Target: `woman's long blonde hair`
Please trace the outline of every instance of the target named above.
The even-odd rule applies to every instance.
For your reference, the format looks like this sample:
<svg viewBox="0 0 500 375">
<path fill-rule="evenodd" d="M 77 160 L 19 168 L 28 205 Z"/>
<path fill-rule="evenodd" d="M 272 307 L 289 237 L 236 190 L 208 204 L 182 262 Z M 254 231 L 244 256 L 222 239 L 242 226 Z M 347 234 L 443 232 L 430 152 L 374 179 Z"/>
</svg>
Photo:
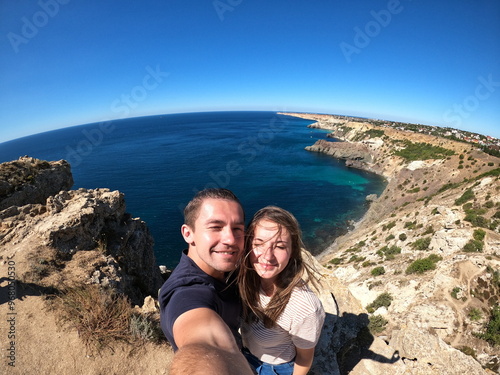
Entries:
<svg viewBox="0 0 500 375">
<path fill-rule="evenodd" d="M 275 325 L 277 320 L 283 311 L 289 300 L 293 290 L 296 286 L 300 286 L 311 281 L 315 284 L 317 280 L 314 269 L 308 264 L 304 262 L 303 251 L 304 247 L 300 225 L 294 216 L 288 211 L 276 206 L 267 206 L 256 212 L 247 229 L 245 243 L 245 254 L 238 275 L 238 283 L 243 306 L 243 318 L 247 322 L 257 318 L 263 321 L 266 327 L 271 327 Z M 268 304 L 265 308 L 260 305 L 260 298 L 261 278 L 252 266 L 249 255 L 252 250 L 256 225 L 262 220 L 268 220 L 278 225 L 278 237 L 283 229 L 287 230 L 291 237 L 291 253 L 289 262 L 282 272 L 278 274 L 276 281 L 276 289 Z"/>
</svg>

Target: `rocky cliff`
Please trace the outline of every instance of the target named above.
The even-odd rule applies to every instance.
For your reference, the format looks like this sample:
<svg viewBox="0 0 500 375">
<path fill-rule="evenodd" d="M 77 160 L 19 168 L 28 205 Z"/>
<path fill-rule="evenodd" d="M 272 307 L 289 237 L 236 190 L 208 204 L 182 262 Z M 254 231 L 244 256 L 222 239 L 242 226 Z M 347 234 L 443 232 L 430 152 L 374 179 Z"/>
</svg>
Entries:
<svg viewBox="0 0 500 375">
<path fill-rule="evenodd" d="M 80 190 L 66 190 L 73 185 L 69 164 L 64 161 L 46 162 L 24 156 L 17 161 L 1 164 L 0 174 L 7 175 L 4 171 L 8 171 L 10 191 L 0 203 L 8 207 L 0 212 L 0 243 L 3 258 L 15 259 L 19 271 L 24 264 L 26 277 L 46 286 L 58 287 L 51 279 L 54 273 L 60 279 L 69 283 L 84 282 L 108 285 L 125 294 L 136 304 L 141 304 L 146 296 L 154 295 L 163 281 L 153 253 L 153 239 L 145 223 L 138 219 L 133 218 L 127 213 L 123 194 L 109 189 Z M 86 274 L 79 277 L 68 272 L 79 269 L 78 264 L 85 265 Z M 26 177 L 27 173 L 34 178 Z"/>
<path fill-rule="evenodd" d="M 337 278 L 359 302 L 372 324 L 378 326 L 374 341 L 370 345 L 355 343 L 354 352 L 371 351 L 370 361 L 362 360 L 350 367 L 353 374 L 446 374 L 499 372 L 499 342 L 484 334 L 495 332 L 498 341 L 498 308 L 500 300 L 500 188 L 499 175 L 500 159 L 486 154 L 471 145 L 429 135 L 372 125 L 361 120 L 338 119 L 300 114 L 294 115 L 319 121 L 310 126 L 331 130 L 336 142 L 320 141 L 306 149 L 312 152 L 322 152 L 347 161 L 347 165 L 377 173 L 387 178 L 387 186 L 381 196 L 374 200 L 365 216 L 352 231 L 337 239 L 319 258 L 331 276 Z M 385 359 L 378 363 L 377 354 L 398 352 L 400 359 L 387 367 Z"/>
<path fill-rule="evenodd" d="M 73 184 L 69 163 L 63 161 L 47 162 L 28 157 L 23 157 L 16 161 L 0 164 L 1 187 L 0 212 L 0 311 L 2 318 L 9 321 L 9 330 L 2 329 L 0 339 L 2 353 L 0 367 L 13 374 L 38 373 L 42 374 L 63 373 L 81 374 L 100 373 L 165 373 L 169 358 L 168 348 L 148 347 L 148 353 L 141 353 L 142 344 L 128 345 L 119 342 L 109 351 L 99 349 L 99 355 L 89 350 L 88 343 L 83 341 L 86 324 L 91 330 L 109 329 L 99 324 L 112 324 L 122 316 L 91 316 L 119 299 L 107 296 L 125 296 L 132 312 L 133 305 L 142 306 L 147 296 L 155 296 L 163 281 L 153 251 L 153 239 L 145 223 L 127 213 L 123 194 L 109 189 L 69 190 Z M 70 320 L 79 329 L 63 329 L 58 310 L 65 303 L 72 313 Z M 60 297 L 73 289 L 88 301 L 86 306 Z M 102 291 L 93 301 L 88 299 L 91 285 Z M 124 317 L 129 316 L 128 310 L 124 310 Z M 140 354 L 140 360 L 135 357 Z"/>
</svg>

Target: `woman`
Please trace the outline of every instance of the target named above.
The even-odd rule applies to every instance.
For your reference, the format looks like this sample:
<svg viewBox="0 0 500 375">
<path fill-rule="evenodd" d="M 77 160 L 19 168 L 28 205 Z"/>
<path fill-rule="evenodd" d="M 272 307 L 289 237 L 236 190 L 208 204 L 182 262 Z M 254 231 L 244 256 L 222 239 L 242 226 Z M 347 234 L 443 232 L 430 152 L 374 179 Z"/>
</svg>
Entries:
<svg viewBox="0 0 500 375">
<path fill-rule="evenodd" d="M 312 269 L 303 260 L 303 246 L 300 227 L 294 216 L 286 210 L 273 206 L 269 206 L 257 211 L 248 227 L 245 245 L 246 252 L 238 277 L 240 292 L 244 308 L 244 312 L 241 332 L 247 358 L 258 374 L 305 375 L 311 367 L 314 355 L 314 350 L 319 338 L 324 319 L 325 313 L 320 301 L 307 285 L 308 280 L 314 281 Z"/>
</svg>

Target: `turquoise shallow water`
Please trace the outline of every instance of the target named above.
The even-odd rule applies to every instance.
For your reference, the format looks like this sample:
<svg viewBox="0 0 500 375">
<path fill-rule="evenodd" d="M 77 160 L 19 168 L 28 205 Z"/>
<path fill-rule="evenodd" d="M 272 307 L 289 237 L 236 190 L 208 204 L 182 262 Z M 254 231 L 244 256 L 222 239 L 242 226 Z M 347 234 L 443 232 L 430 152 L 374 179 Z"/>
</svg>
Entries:
<svg viewBox="0 0 500 375">
<path fill-rule="evenodd" d="M 312 121 L 277 114 L 273 112 L 208 112 L 152 116 L 77 126 L 29 136 L 0 144 L 0 162 L 14 160 L 23 154 L 47 160 L 67 159 L 71 164 L 75 183 L 74 188 L 90 188 L 105 187 L 124 192 L 128 211 L 147 222 L 155 239 L 155 252 L 159 263 L 172 267 L 176 265 L 181 250 L 185 245 L 180 234 L 182 222 L 182 208 L 197 191 L 207 187 L 225 187 L 234 191 L 243 203 L 248 219 L 257 209 L 270 204 L 279 205 L 291 211 L 301 223 L 306 245 L 313 253 L 319 253 L 345 228 L 347 221 L 360 219 L 367 208 L 365 198 L 368 194 L 380 194 L 386 184 L 381 177 L 362 171 L 346 168 L 343 163 L 325 155 L 304 151 L 305 147 L 326 136 L 326 131 L 306 128 Z"/>
</svg>

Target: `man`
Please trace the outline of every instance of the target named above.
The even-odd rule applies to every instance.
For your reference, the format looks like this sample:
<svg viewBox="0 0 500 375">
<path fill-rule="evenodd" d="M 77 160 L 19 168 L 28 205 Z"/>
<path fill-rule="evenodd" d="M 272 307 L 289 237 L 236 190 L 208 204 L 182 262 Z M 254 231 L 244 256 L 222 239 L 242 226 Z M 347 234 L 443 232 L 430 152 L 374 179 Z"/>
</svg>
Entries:
<svg viewBox="0 0 500 375">
<path fill-rule="evenodd" d="M 181 228 L 181 233 L 188 246 L 181 256 L 179 264 L 161 288 L 159 298 L 162 330 L 176 352 L 170 371 L 170 375 L 179 374 L 211 373 L 224 374 L 252 374 L 250 367 L 240 351 L 239 320 L 241 308 L 236 285 L 225 280 L 230 272 L 235 270 L 244 250 L 244 212 L 239 200 L 232 192 L 226 189 L 207 189 L 197 193 L 184 210 L 184 223 Z"/>
</svg>

